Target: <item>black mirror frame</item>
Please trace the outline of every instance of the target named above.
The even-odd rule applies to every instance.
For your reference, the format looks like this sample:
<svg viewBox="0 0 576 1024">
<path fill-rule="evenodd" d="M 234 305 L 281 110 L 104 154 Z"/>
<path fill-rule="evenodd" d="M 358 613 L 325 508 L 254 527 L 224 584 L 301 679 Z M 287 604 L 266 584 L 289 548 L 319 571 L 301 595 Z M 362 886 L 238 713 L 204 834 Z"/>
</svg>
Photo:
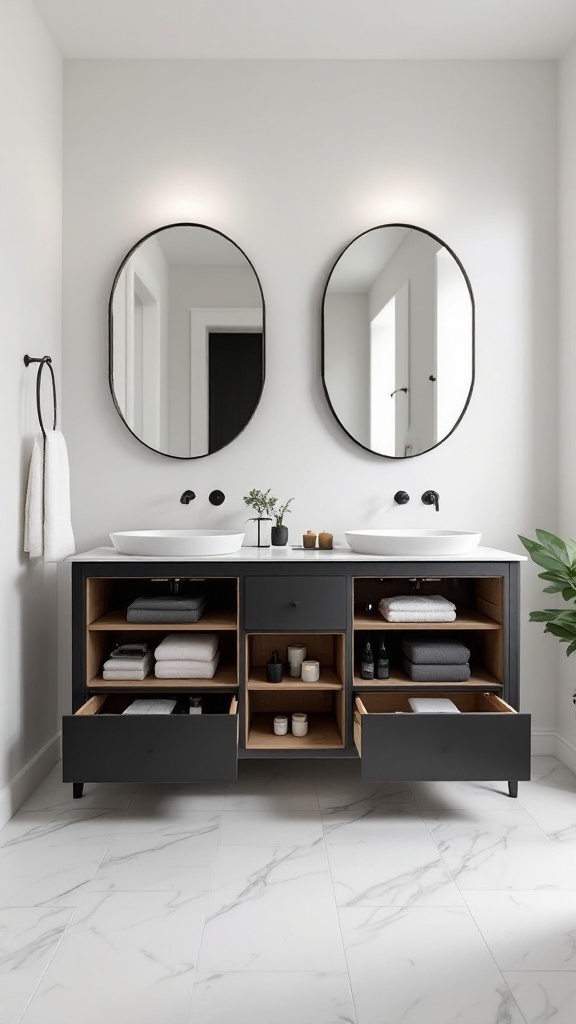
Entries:
<svg viewBox="0 0 576 1024">
<path fill-rule="evenodd" d="M 140 444 L 152 451 L 164 457 L 186 461 L 203 458 L 215 454 L 235 441 L 248 425 L 253 417 L 260 403 L 266 380 L 266 313 L 264 295 L 260 279 L 251 261 L 241 247 L 223 232 L 210 226 L 194 222 L 177 222 L 164 225 L 149 232 L 137 241 L 126 254 L 122 260 L 113 279 L 108 306 L 108 356 L 109 362 L 108 381 L 113 402 L 117 412 L 125 427 Z M 138 436 L 128 424 L 118 404 L 114 389 L 113 360 L 113 320 L 112 309 L 115 290 L 123 269 L 135 251 L 147 240 L 157 234 L 166 230 L 179 227 L 187 227 L 200 228 L 214 233 L 229 241 L 243 255 L 254 274 L 260 292 L 262 304 L 262 383 L 258 400 L 251 415 L 242 429 L 233 439 L 221 448 L 200 455 L 180 456 L 161 451 L 150 446 Z"/>
<path fill-rule="evenodd" d="M 418 226 L 407 223 L 396 222 L 377 225 L 362 232 L 351 240 L 341 251 L 332 265 L 322 294 L 321 313 L 321 374 L 324 393 L 331 412 L 341 428 L 354 443 L 366 451 L 381 458 L 391 459 L 397 461 L 418 457 L 432 451 L 446 441 L 456 429 L 462 420 L 469 406 L 475 382 L 475 303 L 471 283 L 465 268 L 453 249 L 436 234 Z M 356 439 L 342 423 L 332 404 L 326 383 L 325 368 L 326 351 L 325 340 L 325 300 L 330 281 L 338 263 L 346 251 L 359 239 L 372 232 L 387 227 L 408 229 L 418 231 L 429 236 L 441 244 L 450 254 L 457 264 L 465 280 L 470 297 L 471 307 L 471 345 L 472 369 L 470 386 L 466 401 L 458 418 L 451 430 L 440 441 L 423 451 L 403 456 L 389 455 L 375 451 Z"/>
</svg>

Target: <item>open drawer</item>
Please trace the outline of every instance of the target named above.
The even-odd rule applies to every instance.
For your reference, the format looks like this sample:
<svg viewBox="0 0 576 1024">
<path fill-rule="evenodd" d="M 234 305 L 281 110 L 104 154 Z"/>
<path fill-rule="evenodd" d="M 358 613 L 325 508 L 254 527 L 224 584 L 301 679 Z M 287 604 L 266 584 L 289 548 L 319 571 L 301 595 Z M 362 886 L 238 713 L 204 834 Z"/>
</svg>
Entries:
<svg viewBox="0 0 576 1024">
<path fill-rule="evenodd" d="M 362 777 L 367 780 L 504 780 L 511 782 L 530 779 L 530 715 L 519 713 L 493 693 L 434 693 L 434 697 L 446 697 L 452 700 L 460 710 L 460 714 L 413 713 L 408 702 L 409 697 L 431 695 L 411 689 L 407 692 L 364 693 L 355 699 L 354 738 L 361 760 Z"/>
<path fill-rule="evenodd" d="M 89 782 L 118 782 L 173 783 L 234 780 L 237 776 L 238 739 L 238 702 L 236 696 L 203 694 L 203 713 L 199 715 L 179 714 L 161 715 L 122 715 L 123 710 L 138 694 L 125 695 L 94 695 L 73 715 L 64 716 L 62 736 L 63 756 L 63 781 L 76 783 Z"/>
</svg>

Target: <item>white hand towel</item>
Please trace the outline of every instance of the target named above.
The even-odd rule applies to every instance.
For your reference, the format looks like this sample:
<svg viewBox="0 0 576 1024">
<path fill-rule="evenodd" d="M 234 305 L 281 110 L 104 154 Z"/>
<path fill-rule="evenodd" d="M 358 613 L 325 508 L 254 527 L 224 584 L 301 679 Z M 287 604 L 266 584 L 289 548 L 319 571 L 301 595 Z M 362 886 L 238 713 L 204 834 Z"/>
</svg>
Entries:
<svg viewBox="0 0 576 1024">
<path fill-rule="evenodd" d="M 127 715 L 156 714 L 171 714 L 176 704 L 176 700 L 164 699 L 136 699 L 121 713 Z"/>
<path fill-rule="evenodd" d="M 409 698 L 408 701 L 413 711 L 419 713 L 460 713 L 459 708 L 454 704 L 452 700 L 444 698 L 415 697 L 417 698 Z"/>
<path fill-rule="evenodd" d="M 29 553 L 30 557 L 40 557 L 43 553 L 43 484 L 44 462 L 44 441 L 43 436 L 40 432 L 34 439 L 30 463 L 25 504 L 24 529 L 24 551 Z"/>
<path fill-rule="evenodd" d="M 438 622 L 450 622 L 456 620 L 456 612 L 448 609 L 447 611 L 420 611 L 416 612 L 402 611 L 395 611 L 381 612 L 385 620 L 389 622 L 410 622 L 415 623 Z"/>
<path fill-rule="evenodd" d="M 155 650 L 155 657 L 157 661 L 167 661 L 181 660 L 210 662 L 214 657 L 218 649 L 218 635 L 211 633 L 172 633 L 167 635 Z"/>
<path fill-rule="evenodd" d="M 59 431 L 48 431 L 45 440 L 44 473 L 44 561 L 49 562 L 56 562 L 64 559 L 75 552 L 75 544 L 71 521 L 70 482 L 69 463 L 66 444 L 63 434 Z"/>
<path fill-rule="evenodd" d="M 142 681 L 147 677 L 149 669 L 146 668 L 135 670 L 130 670 L 126 669 L 117 671 L 104 669 L 102 675 L 103 680 L 116 681 L 129 680 Z"/>
<path fill-rule="evenodd" d="M 141 657 L 115 658 L 110 658 L 105 661 L 102 669 L 116 672 L 125 670 L 132 671 L 138 671 L 146 668 L 147 670 L 151 667 L 152 661 L 152 655 L 151 652 Z"/>
<path fill-rule="evenodd" d="M 155 674 L 157 678 L 167 679 L 174 678 L 190 679 L 194 678 L 203 679 L 210 679 L 214 676 L 220 657 L 220 652 L 217 652 L 214 658 L 210 661 L 196 661 L 180 659 L 168 661 L 157 661 L 155 667 Z"/>
<path fill-rule="evenodd" d="M 399 595 L 391 597 L 382 598 L 379 603 L 379 607 L 380 611 L 386 610 L 395 611 L 408 611 L 412 612 L 421 611 L 435 611 L 443 609 L 455 610 L 455 606 L 452 602 L 440 595 Z"/>
</svg>

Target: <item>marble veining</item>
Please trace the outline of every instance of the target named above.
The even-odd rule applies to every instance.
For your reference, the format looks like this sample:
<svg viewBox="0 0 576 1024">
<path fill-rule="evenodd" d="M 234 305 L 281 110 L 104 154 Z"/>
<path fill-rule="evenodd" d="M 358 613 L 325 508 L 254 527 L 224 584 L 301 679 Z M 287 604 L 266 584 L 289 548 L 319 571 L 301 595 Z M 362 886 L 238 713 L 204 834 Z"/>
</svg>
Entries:
<svg viewBox="0 0 576 1024">
<path fill-rule="evenodd" d="M 54 771 L 0 834 L 0 1024 L 140 1024 L 160 1021 L 181 1024 L 294 1024 L 572 1024 L 576 1018 L 576 888 L 573 828 L 576 823 L 576 778 L 551 757 L 533 758 L 533 782 L 521 783 L 517 802 L 509 800 L 501 783 L 362 783 L 357 761 L 250 761 L 240 765 L 239 780 L 226 786 L 86 786 L 87 801 L 74 801 Z"/>
</svg>

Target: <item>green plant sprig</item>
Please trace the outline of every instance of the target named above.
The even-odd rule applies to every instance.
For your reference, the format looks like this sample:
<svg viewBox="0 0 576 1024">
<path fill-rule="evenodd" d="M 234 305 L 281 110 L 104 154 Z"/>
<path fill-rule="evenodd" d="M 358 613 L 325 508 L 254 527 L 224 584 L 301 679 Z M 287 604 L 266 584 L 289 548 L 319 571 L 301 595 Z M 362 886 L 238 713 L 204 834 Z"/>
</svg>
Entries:
<svg viewBox="0 0 576 1024">
<path fill-rule="evenodd" d="M 544 589 L 544 593 L 554 594 L 560 593 L 564 601 L 574 605 L 567 609 L 546 609 L 530 612 L 530 621 L 545 623 L 544 631 L 553 635 L 562 643 L 568 644 L 566 652 L 567 658 L 576 651 L 576 608 L 574 604 L 576 597 L 576 542 L 571 539 L 566 541 L 547 531 L 536 529 L 536 541 L 519 535 L 520 540 L 534 562 L 546 570 L 537 576 L 549 584 Z"/>
<path fill-rule="evenodd" d="M 255 518 L 275 517 L 275 508 L 279 499 L 271 495 L 271 487 L 265 492 L 256 489 L 252 489 L 247 496 L 242 497 L 244 502 L 248 507 L 252 507 L 257 514 Z"/>
<path fill-rule="evenodd" d="M 295 499 L 291 497 L 288 501 L 277 509 L 274 510 L 273 515 L 275 519 L 275 525 L 280 528 L 283 524 L 283 519 L 284 515 L 291 512 L 289 506 Z"/>
</svg>

